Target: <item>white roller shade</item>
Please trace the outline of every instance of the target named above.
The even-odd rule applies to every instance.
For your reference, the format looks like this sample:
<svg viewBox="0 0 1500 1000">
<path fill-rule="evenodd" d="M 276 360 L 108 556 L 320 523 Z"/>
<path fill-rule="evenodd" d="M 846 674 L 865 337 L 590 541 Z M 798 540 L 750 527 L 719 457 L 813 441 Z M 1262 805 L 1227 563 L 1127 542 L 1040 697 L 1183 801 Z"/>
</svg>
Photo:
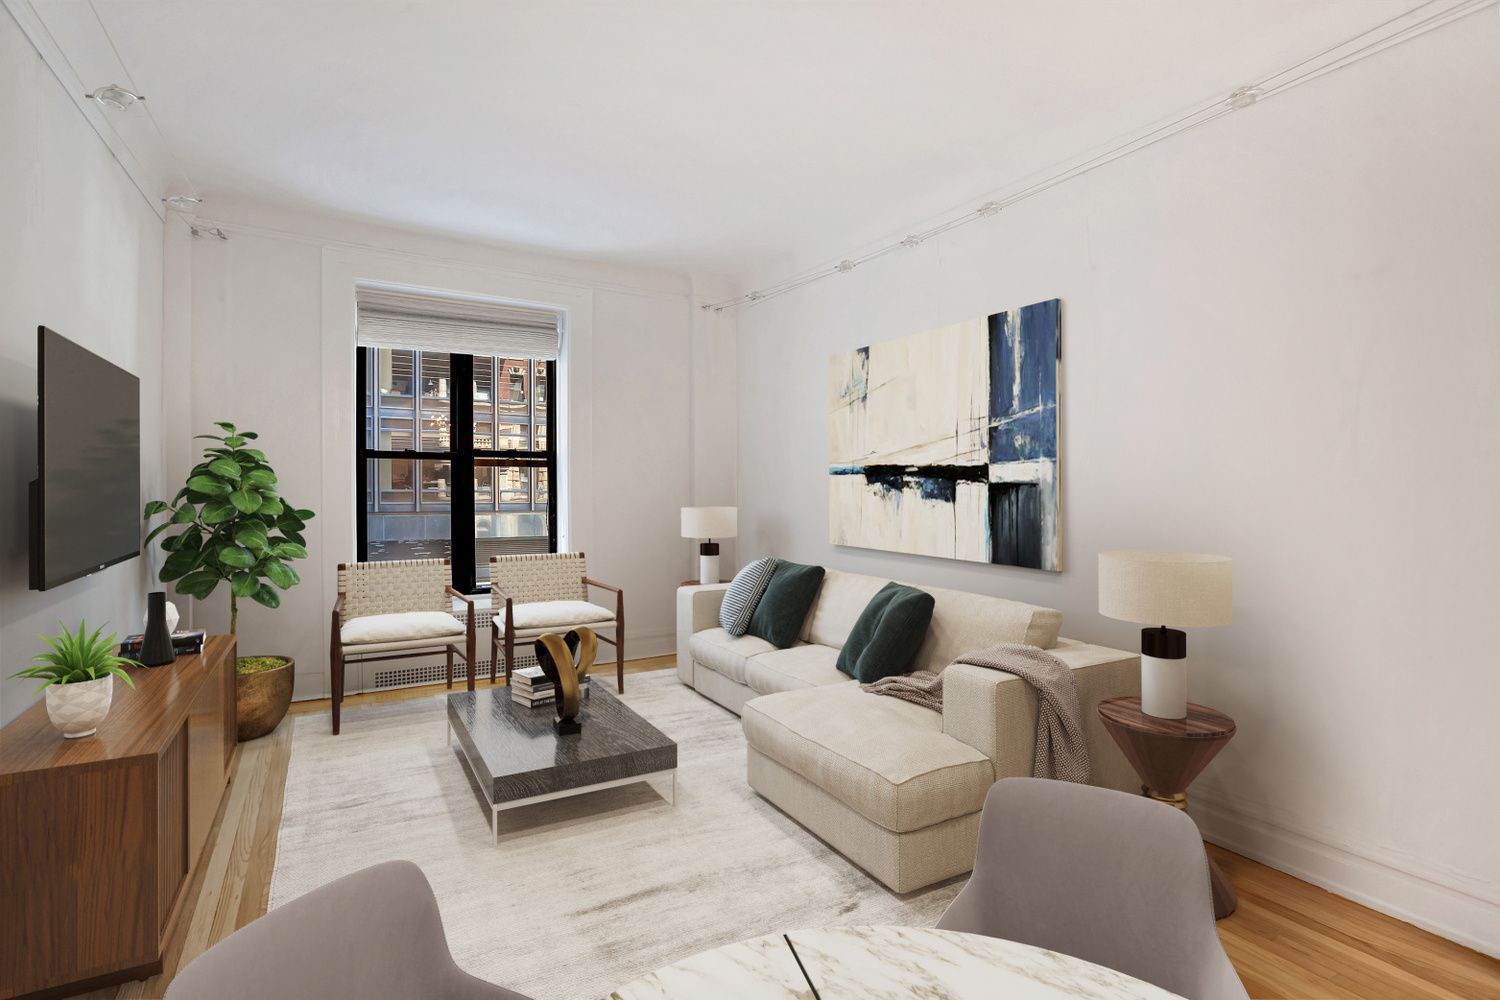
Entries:
<svg viewBox="0 0 1500 1000">
<path fill-rule="evenodd" d="M 476 355 L 556 360 L 559 353 L 560 313 L 550 310 L 501 304 L 482 300 L 451 298 L 385 289 L 357 288 L 358 323 L 356 340 L 360 346 L 449 352 Z"/>
</svg>

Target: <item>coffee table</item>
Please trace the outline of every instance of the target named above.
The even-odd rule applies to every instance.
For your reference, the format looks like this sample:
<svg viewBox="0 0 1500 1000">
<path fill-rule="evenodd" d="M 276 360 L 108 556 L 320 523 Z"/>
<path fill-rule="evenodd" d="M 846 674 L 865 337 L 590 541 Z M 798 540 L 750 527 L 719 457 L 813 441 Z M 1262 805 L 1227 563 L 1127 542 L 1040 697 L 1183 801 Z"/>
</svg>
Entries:
<svg viewBox="0 0 1500 1000">
<path fill-rule="evenodd" d="M 554 730 L 552 705 L 529 707 L 515 703 L 507 687 L 491 688 L 451 693 L 447 699 L 447 723 L 451 742 L 456 741 L 491 810 L 492 837 L 497 844 L 499 811 L 651 779 L 667 779 L 666 799 L 674 803 L 677 745 L 601 685 L 590 685 L 595 688 L 583 702 L 580 734 L 560 735 Z"/>
</svg>

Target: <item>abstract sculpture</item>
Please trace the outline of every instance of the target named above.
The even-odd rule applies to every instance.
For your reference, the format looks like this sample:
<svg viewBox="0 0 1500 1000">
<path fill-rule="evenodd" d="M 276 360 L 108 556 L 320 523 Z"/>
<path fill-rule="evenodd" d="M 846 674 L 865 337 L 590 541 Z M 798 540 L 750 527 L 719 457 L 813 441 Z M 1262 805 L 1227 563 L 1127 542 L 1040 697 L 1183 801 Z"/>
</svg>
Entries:
<svg viewBox="0 0 1500 1000">
<path fill-rule="evenodd" d="M 580 683 L 594 663 L 598 644 L 597 636 L 592 629 L 582 627 L 570 631 L 561 637 L 553 633 L 542 634 L 535 643 L 535 656 L 538 664 L 555 689 L 555 727 L 560 734 L 575 734 L 581 732 L 581 722 L 577 719 L 581 709 L 581 688 Z"/>
</svg>

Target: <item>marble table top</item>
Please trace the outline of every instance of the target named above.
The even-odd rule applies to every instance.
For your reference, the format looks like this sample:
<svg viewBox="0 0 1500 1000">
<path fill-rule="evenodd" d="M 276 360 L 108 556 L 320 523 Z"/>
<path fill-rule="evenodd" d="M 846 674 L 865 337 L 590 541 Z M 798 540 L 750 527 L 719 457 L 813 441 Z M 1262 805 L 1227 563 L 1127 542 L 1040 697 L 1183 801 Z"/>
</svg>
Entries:
<svg viewBox="0 0 1500 1000">
<path fill-rule="evenodd" d="M 928 928 L 869 926 L 797 931 L 760 937 L 704 952 L 658 970 L 609 994 L 609 1000 L 686 1000 L 710 996 L 727 1000 L 805 1000 L 859 997 L 868 1000 L 991 1000 L 1000 996 L 1008 1000 L 1176 1000 L 1175 995 L 1127 975 L 1076 958 L 1003 939 Z"/>
</svg>

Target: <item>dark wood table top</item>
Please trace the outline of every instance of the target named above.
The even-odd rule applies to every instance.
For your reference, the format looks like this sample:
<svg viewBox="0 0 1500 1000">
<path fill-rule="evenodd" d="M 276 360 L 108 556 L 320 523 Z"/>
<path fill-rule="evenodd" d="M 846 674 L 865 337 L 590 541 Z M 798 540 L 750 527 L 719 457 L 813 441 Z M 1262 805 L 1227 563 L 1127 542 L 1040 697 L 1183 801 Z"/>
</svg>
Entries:
<svg viewBox="0 0 1500 1000">
<path fill-rule="evenodd" d="M 234 668 L 227 655 L 233 648 L 234 638 L 225 634 L 208 636 L 202 654 L 180 655 L 173 663 L 153 668 L 129 669 L 134 688 L 116 678 L 110 711 L 94 736 L 66 740 L 51 723 L 43 701 L 36 702 L 0 731 L 0 781 L 6 776 L 55 767 L 82 766 L 156 753 L 182 726 L 208 672 Z"/>
<path fill-rule="evenodd" d="M 691 586 L 698 586 L 705 585 L 698 579 L 682 580 L 680 586 L 684 587 Z M 732 582 L 731 580 L 725 579 L 718 580 L 719 584 L 727 584 Z"/>
<path fill-rule="evenodd" d="M 1117 725 L 1139 733 L 1185 739 L 1223 739 L 1234 734 L 1237 726 L 1232 718 L 1215 709 L 1192 703 L 1188 703 L 1186 719 L 1167 719 L 1149 715 L 1142 711 L 1140 697 L 1131 696 L 1107 699 L 1099 704 L 1098 711 L 1101 718 L 1107 724 Z"/>
<path fill-rule="evenodd" d="M 509 801 L 674 769 L 677 764 L 677 745 L 600 684 L 591 684 L 592 692 L 582 701 L 580 734 L 559 735 L 555 730 L 553 704 L 530 707 L 515 702 L 508 687 L 497 687 L 451 693 L 447 700 L 448 718 L 491 802 Z"/>
</svg>

